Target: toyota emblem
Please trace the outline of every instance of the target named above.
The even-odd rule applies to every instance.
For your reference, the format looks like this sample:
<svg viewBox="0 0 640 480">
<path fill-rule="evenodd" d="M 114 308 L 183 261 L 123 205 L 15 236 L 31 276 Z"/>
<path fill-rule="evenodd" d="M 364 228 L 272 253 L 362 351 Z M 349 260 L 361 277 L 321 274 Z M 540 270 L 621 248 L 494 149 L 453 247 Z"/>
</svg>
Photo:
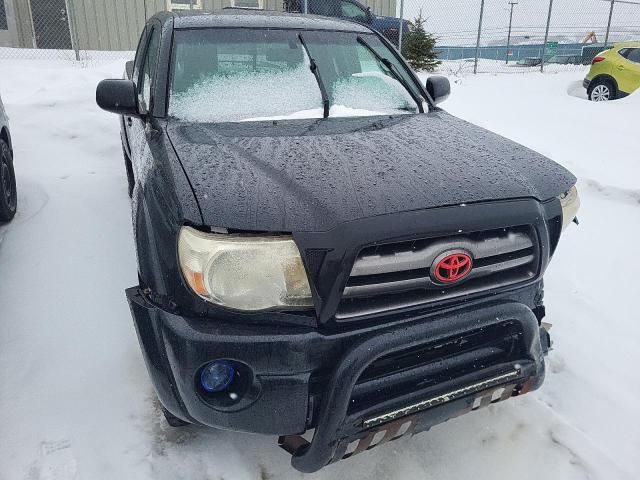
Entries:
<svg viewBox="0 0 640 480">
<path fill-rule="evenodd" d="M 431 269 L 431 276 L 438 282 L 444 284 L 449 284 L 457 282 L 465 278 L 471 273 L 472 267 L 472 259 L 470 255 L 460 251 L 454 252 L 446 252 L 437 257 Z"/>
</svg>

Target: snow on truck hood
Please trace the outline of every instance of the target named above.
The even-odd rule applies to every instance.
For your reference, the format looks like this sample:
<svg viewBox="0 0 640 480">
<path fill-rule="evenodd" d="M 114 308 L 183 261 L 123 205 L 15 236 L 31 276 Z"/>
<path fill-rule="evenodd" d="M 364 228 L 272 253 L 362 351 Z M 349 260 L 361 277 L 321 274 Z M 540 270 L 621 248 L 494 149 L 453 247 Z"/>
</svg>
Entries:
<svg viewBox="0 0 640 480">
<path fill-rule="evenodd" d="M 281 115 L 249 118 L 240 120 L 240 122 L 252 122 L 259 121 L 303 119 L 319 119 L 323 118 L 323 108 L 315 108 L 313 109 L 303 110 L 286 115 Z M 386 115 L 388 112 L 373 111 L 353 108 L 341 105 L 334 105 L 330 107 L 329 117 L 348 117 L 375 116 Z"/>
<path fill-rule="evenodd" d="M 543 201 L 567 191 L 577 181 L 570 172 L 544 156 L 502 137 L 439 110 L 428 114 L 387 117 L 365 117 L 240 123 L 198 124 L 169 121 L 167 131 L 192 185 L 206 225 L 247 230 L 274 231 L 321 231 L 330 229 L 340 223 L 371 216 L 473 202 L 530 197 Z"/>
</svg>

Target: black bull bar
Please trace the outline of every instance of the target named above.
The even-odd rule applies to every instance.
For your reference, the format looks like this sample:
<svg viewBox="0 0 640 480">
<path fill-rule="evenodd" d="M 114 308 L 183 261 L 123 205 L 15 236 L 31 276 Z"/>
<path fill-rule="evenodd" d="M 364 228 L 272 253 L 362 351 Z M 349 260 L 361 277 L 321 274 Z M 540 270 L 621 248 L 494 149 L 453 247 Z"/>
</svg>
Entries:
<svg viewBox="0 0 640 480">
<path fill-rule="evenodd" d="M 314 472 L 328 464 L 351 456 L 407 434 L 427 430 L 437 424 L 462 414 L 540 387 L 544 377 L 544 355 L 549 347 L 549 337 L 545 330 L 540 327 L 537 318 L 527 306 L 517 303 L 491 305 L 482 309 L 451 314 L 441 318 L 390 330 L 365 339 L 351 348 L 339 362 L 329 379 L 319 412 L 317 426 L 310 442 L 299 435 L 282 436 L 279 440 L 280 446 L 292 455 L 292 466 L 302 472 Z M 378 404 L 353 412 L 348 410 L 358 380 L 367 367 L 378 358 L 398 351 L 460 335 L 472 329 L 489 327 L 506 321 L 518 323 L 522 333 L 520 339 L 522 355 L 516 360 L 471 372 L 448 381 L 393 398 L 382 399 Z"/>
</svg>

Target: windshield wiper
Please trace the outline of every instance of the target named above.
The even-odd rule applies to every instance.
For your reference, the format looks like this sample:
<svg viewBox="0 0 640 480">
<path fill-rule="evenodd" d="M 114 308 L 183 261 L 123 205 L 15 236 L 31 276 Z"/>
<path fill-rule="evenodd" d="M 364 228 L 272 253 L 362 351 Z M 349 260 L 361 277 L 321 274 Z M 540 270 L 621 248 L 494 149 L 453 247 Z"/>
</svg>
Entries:
<svg viewBox="0 0 640 480">
<path fill-rule="evenodd" d="M 314 75 L 318 84 L 321 93 L 323 104 L 323 118 L 325 119 L 329 117 L 330 104 L 326 89 L 323 81 L 320 75 L 319 69 L 314 59 L 311 55 L 307 45 L 301 33 L 298 36 L 301 43 L 310 61 L 310 70 Z"/>
<path fill-rule="evenodd" d="M 386 58 L 381 56 L 374 48 L 365 41 L 362 37 L 358 36 L 357 41 L 362 45 L 381 63 L 387 68 L 397 82 L 398 82 L 402 85 L 416 103 L 421 114 L 424 113 L 421 99 L 417 96 L 397 70 L 394 64 Z"/>
</svg>

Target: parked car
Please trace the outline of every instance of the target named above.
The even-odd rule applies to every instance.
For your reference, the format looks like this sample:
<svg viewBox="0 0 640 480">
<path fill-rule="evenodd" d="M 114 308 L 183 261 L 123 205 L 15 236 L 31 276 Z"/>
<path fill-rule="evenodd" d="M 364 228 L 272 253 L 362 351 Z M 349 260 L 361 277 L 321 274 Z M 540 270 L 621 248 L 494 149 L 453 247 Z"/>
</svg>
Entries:
<svg viewBox="0 0 640 480">
<path fill-rule="evenodd" d="M 11 138 L 9 130 L 8 119 L 1 98 L 0 99 L 0 222 L 8 222 L 15 216 L 17 204 L 17 200 L 16 183 L 13 162 L 13 154 Z"/>
<path fill-rule="evenodd" d="M 398 47 L 399 39 L 399 33 L 401 22 L 404 34 L 408 33 L 409 27 L 409 22 L 395 17 L 383 16 L 378 16 L 372 13 L 370 7 L 365 6 L 357 0 L 307 0 L 305 9 L 305 0 L 284 0 L 285 10 L 289 12 L 307 13 L 325 16 L 342 18 L 367 25 L 381 33 L 391 42 Z"/>
<path fill-rule="evenodd" d="M 407 433 L 416 433 L 460 414 L 539 388 L 551 339 L 542 322 L 545 315 L 542 277 L 565 227 L 575 218 L 579 202 L 573 174 L 540 154 L 453 116 L 437 107 L 450 94 L 449 81 L 433 75 L 423 84 L 383 35 L 366 26 L 337 19 L 288 14 L 228 11 L 209 15 L 162 13 L 151 18 L 144 29 L 128 79 L 104 80 L 97 86 L 96 101 L 102 109 L 121 115 L 121 136 L 133 188 L 133 218 L 140 284 L 125 291 L 151 379 L 171 425 L 192 424 L 277 435 L 296 469 L 308 473 Z M 311 442 L 301 435 L 314 429 Z"/>
<path fill-rule="evenodd" d="M 515 65 L 517 66 L 528 67 L 533 67 L 540 66 L 541 64 L 541 58 L 535 57 L 526 57 L 528 58 L 523 58 L 518 60 Z"/>
<path fill-rule="evenodd" d="M 583 61 L 582 59 L 582 55 L 555 55 L 546 60 L 546 63 L 550 64 L 573 65 L 582 65 Z"/>
<path fill-rule="evenodd" d="M 640 87 L 640 42 L 626 42 L 617 44 L 613 47 L 602 52 L 594 58 L 589 72 L 584 80 L 583 85 L 587 92 L 589 99 L 596 102 L 612 100 L 626 96 L 632 93 Z"/>
</svg>

